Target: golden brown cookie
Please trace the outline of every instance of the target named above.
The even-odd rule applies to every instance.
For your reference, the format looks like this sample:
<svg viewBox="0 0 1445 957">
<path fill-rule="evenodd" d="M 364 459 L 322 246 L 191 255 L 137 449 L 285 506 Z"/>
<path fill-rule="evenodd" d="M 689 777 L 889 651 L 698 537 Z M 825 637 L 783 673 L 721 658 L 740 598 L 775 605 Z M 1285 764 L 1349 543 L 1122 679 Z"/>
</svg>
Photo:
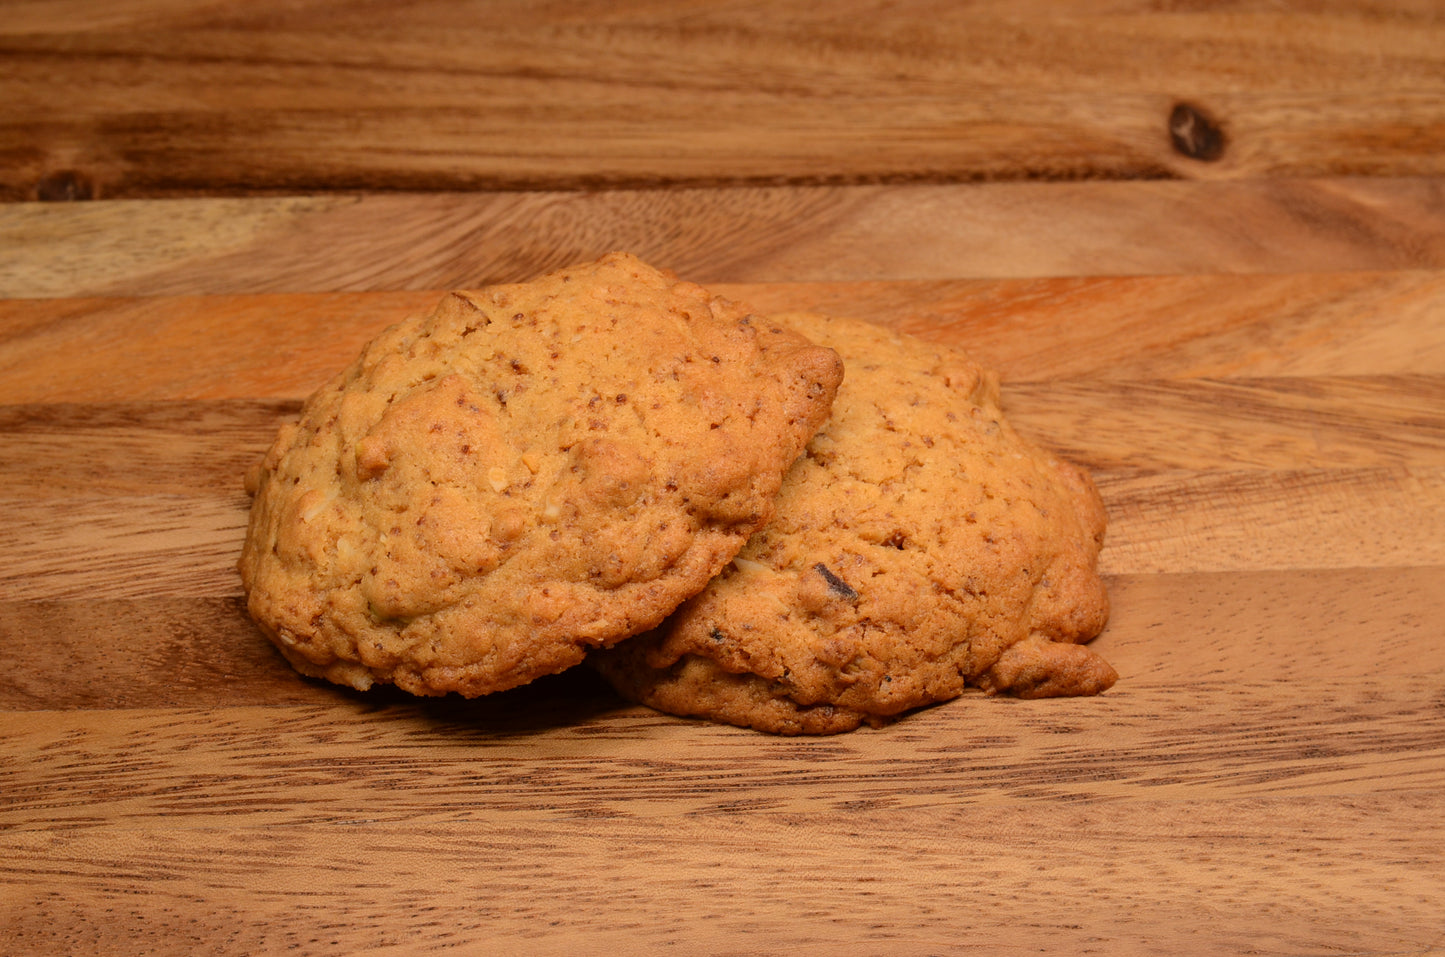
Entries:
<svg viewBox="0 0 1445 957">
<path fill-rule="evenodd" d="M 588 648 L 605 646 L 655 625 L 718 572 L 769 516 L 782 476 L 826 414 L 842 373 L 837 356 L 693 284 L 678 281 L 623 253 L 530 282 L 449 294 L 430 315 L 388 328 L 353 364 L 310 398 L 246 481 L 255 496 L 240 568 L 251 614 L 299 671 L 361 689 L 389 681 L 413 693 L 478 695 L 512 687 L 578 663 Z"/>
<path fill-rule="evenodd" d="M 774 518 L 706 590 L 683 605 L 662 627 L 591 658 L 598 669 L 625 696 L 671 713 L 703 717 L 783 734 L 836 732 L 887 721 L 913 708 L 958 697 L 967 686 L 1025 697 L 1095 694 L 1117 679 L 1112 668 L 1082 643 L 1099 633 L 1108 615 L 1107 595 L 1095 570 L 1106 522 L 1101 500 L 1085 473 L 1018 437 L 1000 412 L 996 379 L 961 353 L 860 321 L 810 316 L 774 317 L 842 354 L 847 372 L 830 417 L 785 479 Z"/>
</svg>

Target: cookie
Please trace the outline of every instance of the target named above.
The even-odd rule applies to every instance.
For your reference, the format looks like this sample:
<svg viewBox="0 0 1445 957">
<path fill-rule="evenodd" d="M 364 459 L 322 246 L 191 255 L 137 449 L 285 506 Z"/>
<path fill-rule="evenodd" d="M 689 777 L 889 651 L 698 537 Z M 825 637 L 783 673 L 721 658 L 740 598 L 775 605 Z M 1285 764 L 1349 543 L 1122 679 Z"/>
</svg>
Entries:
<svg viewBox="0 0 1445 957">
<path fill-rule="evenodd" d="M 781 478 L 825 416 L 842 374 L 837 355 L 693 284 L 678 281 L 624 253 L 530 282 L 448 294 L 431 314 L 388 328 L 346 369 L 311 397 L 246 480 L 254 501 L 239 567 L 251 614 L 298 671 L 360 689 L 388 681 L 412 693 L 475 696 L 513 687 L 580 662 L 586 652 L 653 627 L 717 573 L 770 516 Z"/>
<path fill-rule="evenodd" d="M 775 515 L 707 589 L 683 605 L 662 627 L 593 657 L 593 665 L 626 697 L 669 713 L 701 717 L 783 734 L 826 734 L 886 723 L 907 711 L 957 697 L 968 687 L 1025 697 L 1096 694 L 1111 686 L 1117 674 L 1102 658 L 1082 644 L 1101 630 L 1108 615 L 1108 596 L 1095 568 L 1106 525 L 1101 499 L 1085 473 L 1019 437 L 1000 412 L 997 379 L 960 352 L 861 321 L 800 315 L 774 317 L 842 354 L 847 372 L 828 419 L 786 478 Z"/>
</svg>

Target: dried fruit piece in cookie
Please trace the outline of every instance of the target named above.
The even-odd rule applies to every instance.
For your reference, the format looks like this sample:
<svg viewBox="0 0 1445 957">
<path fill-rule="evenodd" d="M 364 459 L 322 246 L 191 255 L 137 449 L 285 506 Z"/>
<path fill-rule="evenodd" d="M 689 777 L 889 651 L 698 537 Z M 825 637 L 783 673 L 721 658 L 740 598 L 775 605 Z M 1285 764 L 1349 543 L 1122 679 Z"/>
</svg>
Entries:
<svg viewBox="0 0 1445 957">
<path fill-rule="evenodd" d="M 770 515 L 781 477 L 825 416 L 842 374 L 837 355 L 693 284 L 679 281 L 621 253 L 525 283 L 449 294 L 432 314 L 388 328 L 356 361 L 305 403 L 298 422 L 285 426 L 247 484 L 255 495 L 240 567 L 251 614 L 299 671 L 358 688 L 389 681 L 413 693 L 478 695 L 512 687 L 580 662 L 585 652 L 652 627 L 720 570 Z"/>
<path fill-rule="evenodd" d="M 1020 438 L 1000 413 L 996 379 L 959 352 L 860 321 L 813 316 L 775 317 L 842 354 L 847 371 L 831 414 L 784 481 L 775 517 L 705 591 L 688 602 L 661 627 L 593 657 L 596 666 L 623 695 L 670 713 L 703 717 L 778 733 L 829 733 L 885 722 L 911 709 L 957 697 L 969 686 L 1026 697 L 1097 694 L 1115 682 L 1115 671 L 1083 643 L 1101 631 L 1107 616 L 1107 594 L 1095 569 L 1106 523 L 1101 500 L 1085 473 Z"/>
</svg>

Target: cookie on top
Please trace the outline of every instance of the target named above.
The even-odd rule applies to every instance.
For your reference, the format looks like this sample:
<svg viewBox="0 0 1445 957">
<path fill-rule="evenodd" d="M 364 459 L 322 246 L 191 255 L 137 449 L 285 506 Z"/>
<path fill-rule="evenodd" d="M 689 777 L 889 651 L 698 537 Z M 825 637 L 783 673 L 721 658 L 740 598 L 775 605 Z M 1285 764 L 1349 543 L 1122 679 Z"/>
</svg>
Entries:
<svg viewBox="0 0 1445 957">
<path fill-rule="evenodd" d="M 309 398 L 246 481 L 254 497 L 240 568 L 251 615 L 298 671 L 360 689 L 386 681 L 417 694 L 481 695 L 520 685 L 579 663 L 586 653 L 652 628 L 726 566 L 750 535 L 771 518 L 781 478 L 827 414 L 842 373 L 837 354 L 699 287 L 619 253 L 529 282 L 448 294 L 430 315 L 396 324 L 370 343 L 355 362 Z"/>
</svg>

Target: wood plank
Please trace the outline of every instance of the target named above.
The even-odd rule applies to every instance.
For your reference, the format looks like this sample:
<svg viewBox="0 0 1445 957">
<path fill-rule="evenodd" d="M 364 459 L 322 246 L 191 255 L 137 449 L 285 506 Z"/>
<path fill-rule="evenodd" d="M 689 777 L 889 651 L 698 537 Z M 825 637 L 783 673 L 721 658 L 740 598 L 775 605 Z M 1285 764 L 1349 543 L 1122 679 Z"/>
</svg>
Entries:
<svg viewBox="0 0 1445 957">
<path fill-rule="evenodd" d="M 126 495 L 52 498 L 39 505 L 29 499 L 0 496 L 0 506 L 21 519 L 0 534 L 0 548 L 14 548 L 14 554 L 0 572 L 0 597 L 22 599 L 109 598 L 219 596 L 239 594 L 240 584 L 236 568 L 247 520 L 247 499 L 239 489 L 229 496 Z"/>
<path fill-rule="evenodd" d="M 1294 568 L 1398 567 L 1445 564 L 1445 469 L 1356 469 L 1124 475 L 1095 473 L 1109 511 L 1110 527 L 1099 568 L 1110 573 L 1169 573 L 1191 571 L 1253 571 Z"/>
<path fill-rule="evenodd" d="M 1099 568 L 1107 574 L 1265 571 L 1297 568 L 1408 567 L 1445 565 L 1445 468 L 1380 468 L 1138 473 L 1095 472 L 1111 521 Z M 0 573 L 0 600 L 102 600 L 150 597 L 221 597 L 239 594 L 240 584 L 235 569 L 247 522 L 247 502 L 239 492 L 222 498 L 166 495 L 58 496 L 41 501 L 0 496 L 0 506 L 22 518 L 0 528 L 0 548 L 8 557 Z"/>
<path fill-rule="evenodd" d="M 766 815 L 741 807 L 724 815 L 478 820 L 457 824 L 339 822 L 333 826 L 105 829 L 0 835 L 0 890 L 11 905 L 0 943 L 34 954 L 131 950 L 262 952 L 407 953 L 485 948 L 488 953 L 566 955 L 607 947 L 619 952 L 835 954 L 844 949 L 894 953 L 1002 953 L 1069 952 L 1231 954 L 1424 954 L 1440 944 L 1439 903 L 1445 891 L 1437 862 L 1445 852 L 1440 797 L 1416 792 L 1335 800 L 1277 797 L 1245 801 L 1084 803 L 913 810 L 853 808 L 840 817 Z"/>
<path fill-rule="evenodd" d="M 1011 389 L 1005 399 L 1020 406 L 1019 428 L 1092 468 L 1110 513 L 1110 532 L 1100 567 L 1112 574 L 1301 568 L 1398 567 L 1445 564 L 1445 432 L 1439 375 L 1371 378 L 1188 380 L 1120 385 L 1098 380 L 1027 385 Z M 0 529 L 0 546 L 10 559 L 0 573 L 0 594 L 9 599 L 46 600 L 235 595 L 239 584 L 233 567 L 246 524 L 247 503 L 240 477 L 268 445 L 279 421 L 293 413 L 293 402 L 207 402 L 17 406 L 0 409 L 0 431 L 12 453 L 0 467 L 14 520 Z"/>
<path fill-rule="evenodd" d="M 1445 564 L 1445 469 L 1365 469 L 1128 474 L 1096 473 L 1111 521 L 1099 568 L 1107 574 L 1263 571 L 1294 568 L 1407 567 Z M 0 496 L 0 505 L 24 518 L 0 529 L 0 544 L 9 558 L 0 575 L 0 600 L 128 599 L 142 597 L 230 596 L 240 593 L 235 566 L 247 524 L 246 502 L 240 495 L 221 499 L 174 496 L 56 497 L 42 503 Z"/>
<path fill-rule="evenodd" d="M 141 706 L 198 708 L 243 704 L 315 704 L 322 689 L 299 679 L 247 617 L 242 598 L 147 598 L 111 601 L 83 599 L 69 602 L 11 602 L 3 604 L 0 631 L 11 665 L 0 679 L 0 716 L 8 711 L 77 709 L 96 710 Z"/>
<path fill-rule="evenodd" d="M 1339 379 L 1191 380 L 1124 386 L 1098 381 L 1035 384 L 1010 390 L 1007 404 L 1020 406 L 1019 428 L 1093 469 L 1110 512 L 1111 526 L 1101 566 L 1112 574 L 1315 567 L 1432 565 L 1445 562 L 1445 426 L 1441 418 L 1441 376 Z M 242 473 L 267 448 L 278 422 L 294 413 L 294 402 L 207 402 L 17 406 L 0 409 L 0 430 L 11 452 L 0 469 L 16 520 L 0 530 L 0 543 L 10 558 L 0 577 L 5 597 L 16 599 L 115 598 L 236 594 L 234 562 L 246 524 L 247 500 L 240 486 Z"/>
<path fill-rule="evenodd" d="M 51 496 L 165 495 L 235 499 L 241 493 L 244 472 L 263 456 L 283 422 L 295 420 L 302 405 L 298 400 L 122 402 L 88 404 L 62 403 L 0 406 L 0 436 L 8 453 L 0 462 L 0 487 L 38 502 Z"/>
<path fill-rule="evenodd" d="M 1445 654 L 1432 653 L 1445 611 L 1445 567 L 1398 567 L 1110 576 L 1108 582 L 1113 608 L 1109 626 L 1093 645 L 1121 673 L 1121 690 L 1241 681 L 1265 675 L 1337 679 L 1358 673 L 1381 679 L 1445 675 Z M 297 676 L 249 620 L 240 597 L 145 598 L 0 601 L 0 642 L 6 649 L 7 668 L 0 672 L 0 711 L 189 708 L 255 705 L 343 706 L 348 700 L 401 707 L 411 699 L 385 689 L 363 696 Z M 615 698 L 583 669 L 463 706 L 431 706 L 494 730 L 559 727 L 618 706 Z"/>
<path fill-rule="evenodd" d="M 960 345 L 1009 381 L 1090 377 L 1120 381 L 1174 377 L 1199 377 L 1432 373 L 1445 369 L 1445 325 L 1440 322 L 1441 273 L 1422 272 L 1247 276 L 1112 277 L 950 282 L 773 284 L 736 286 L 736 295 L 763 312 L 806 310 L 867 318 L 938 341 Z"/>
<path fill-rule="evenodd" d="M 1004 389 L 1004 407 L 1011 421 L 1024 435 L 1090 469 L 1114 472 L 1273 470 L 1445 466 L 1445 375 L 1187 379 L 1121 383 L 1094 379 L 1010 383 Z M 301 402 L 288 399 L 29 404 L 0 406 L 0 433 L 8 453 L 0 462 L 0 488 L 41 501 L 53 497 L 121 495 L 235 496 L 245 471 L 266 451 L 281 424 L 296 417 Z"/>
<path fill-rule="evenodd" d="M 382 707 L 416 700 L 386 687 L 364 695 L 324 682 L 303 678 L 290 667 L 248 617 L 241 596 L 173 598 L 150 596 L 135 599 L 3 602 L 0 626 L 10 665 L 0 676 L 0 714 L 30 711 L 297 705 L 349 709 L 348 701 Z M 554 727 L 620 704 L 620 700 L 587 669 L 576 669 L 508 693 L 477 701 L 468 707 L 475 720 L 508 721 L 513 729 Z M 64 669 L 54 667 L 58 659 L 67 663 Z"/>
<path fill-rule="evenodd" d="M 399 292 L 308 296 L 188 297 L 165 299 L 0 301 L 0 387 L 7 402 L 120 401 L 137 399 L 305 397 L 354 358 L 364 344 L 391 323 L 431 308 L 440 297 L 435 293 Z"/>
<path fill-rule="evenodd" d="M 8 713 L 2 753 L 0 827 L 5 831 L 144 828 L 287 827 L 361 820 L 420 825 L 467 821 L 689 817 L 739 810 L 843 819 L 853 810 L 952 809 L 1003 804 L 1237 800 L 1422 792 L 1445 802 L 1445 675 L 1305 677 L 1286 683 L 1248 675 L 1173 685 L 1117 686 L 1098 698 L 1021 701 L 972 693 L 887 728 L 805 742 L 674 717 L 618 703 L 579 715 L 580 709 L 490 717 L 454 700 L 386 705 L 341 699 L 314 705 Z M 278 779 L 305 796 L 304 802 L 273 799 Z"/>
<path fill-rule="evenodd" d="M 7 71 L 0 85 L 0 194 L 9 199 L 58 194 L 121 197 L 273 191 L 517 188 L 680 184 L 1341 175 L 1438 175 L 1445 171 L 1445 101 L 1440 97 L 1445 29 L 1437 7 L 1382 12 L 1371 1 L 1336 2 L 1324 13 L 1186 7 L 1169 13 L 1136 2 L 1097 10 L 1079 2 L 1049 11 L 911 1 L 881 7 L 863 0 L 817 10 L 804 0 L 741 4 L 505 3 L 461 7 L 435 0 L 391 8 L 335 0 L 298 7 L 273 0 L 240 12 L 150 7 L 129 16 L 87 14 L 101 4 L 28 5 L 0 35 Z"/>
<path fill-rule="evenodd" d="M 1445 673 L 1445 653 L 1439 646 L 1439 622 L 1445 619 L 1445 569 L 1438 567 L 1360 568 L 1111 576 L 1108 581 L 1112 604 L 1110 623 L 1095 644 L 1130 685 L 1176 687 L 1194 683 L 1277 680 L 1284 683 L 1366 674 L 1375 678 L 1433 676 Z"/>
<path fill-rule="evenodd" d="M 1244 276 L 1113 277 L 1000 280 L 724 284 L 713 287 L 764 312 L 815 311 L 857 316 L 965 348 L 1012 381 L 1082 377 L 1133 380 L 1172 377 L 1445 374 L 1445 271 Z M 114 299 L 0 300 L 0 404 L 200 399 L 303 398 L 352 360 L 368 340 L 392 322 L 430 309 L 441 295 L 436 292 L 394 292 Z"/>
<path fill-rule="evenodd" d="M 984 278 L 1421 269 L 1445 267 L 1445 191 L 1437 178 L 1270 179 L 1211 181 L 1087 182 L 467 193 L 145 200 L 0 204 L 0 296 L 14 298 L 448 289 L 519 280 L 621 248 L 703 283 Z"/>
<path fill-rule="evenodd" d="M 1024 434 L 1079 463 L 1096 470 L 1178 470 L 1367 468 L 1382 465 L 1445 466 L 1445 376 L 1332 376 L 1128 381 L 1072 380 L 1009 384 L 1004 393 L 1004 407 L 1010 421 Z"/>
</svg>

